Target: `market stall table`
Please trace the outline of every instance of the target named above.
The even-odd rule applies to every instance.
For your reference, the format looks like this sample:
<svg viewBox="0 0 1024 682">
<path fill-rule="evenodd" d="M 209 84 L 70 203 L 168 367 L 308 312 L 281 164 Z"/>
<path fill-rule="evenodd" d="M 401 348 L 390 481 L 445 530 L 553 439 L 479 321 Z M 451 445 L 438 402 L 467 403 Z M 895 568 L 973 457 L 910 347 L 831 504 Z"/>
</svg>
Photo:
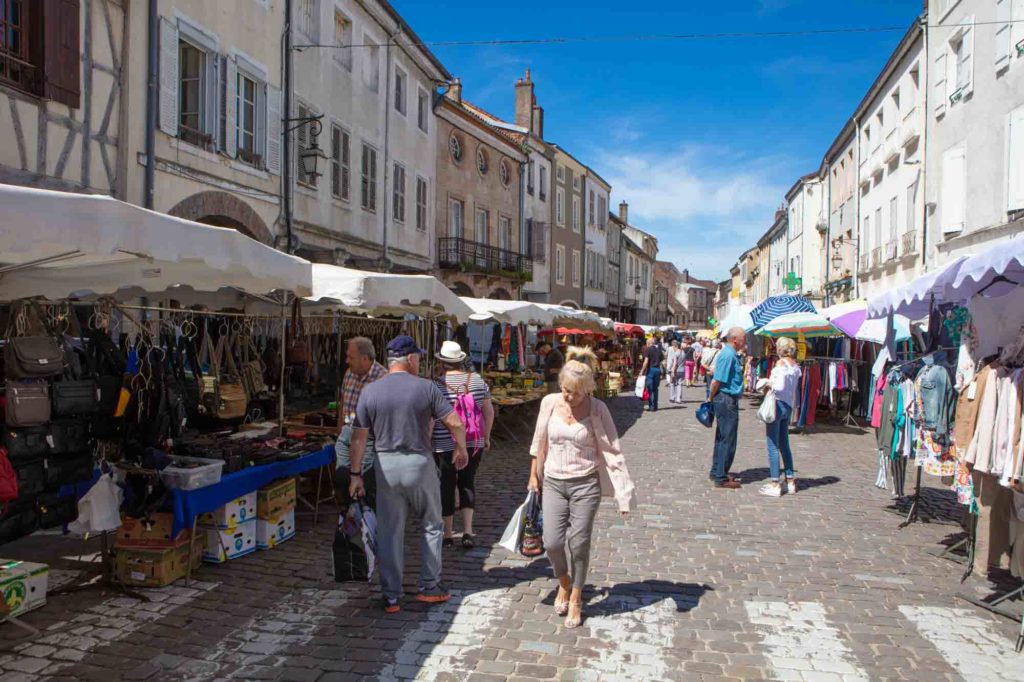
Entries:
<svg viewBox="0 0 1024 682">
<path fill-rule="evenodd" d="M 495 407 L 495 426 L 500 426 L 503 432 L 517 444 L 522 443 L 512 426 L 516 426 L 524 430 L 532 439 L 533 425 L 536 415 L 534 408 L 539 406 L 546 394 L 538 394 L 526 397 L 492 397 L 492 402 Z M 505 419 L 501 419 L 501 415 L 507 415 Z"/>
<path fill-rule="evenodd" d="M 265 465 L 250 467 L 234 473 L 224 475 L 218 483 L 193 490 L 172 490 L 173 512 L 173 525 L 172 532 L 175 536 L 185 528 L 191 528 L 190 547 L 190 567 L 196 533 L 197 520 L 200 515 L 215 510 L 231 501 L 267 485 L 278 479 L 296 476 L 313 470 L 320 469 L 315 500 L 315 516 L 320 503 L 319 487 L 322 482 L 322 468 L 333 464 L 335 460 L 335 449 L 333 443 L 320 450 L 290 461 L 277 462 Z M 186 576 L 187 585 L 191 575 L 191 567 Z"/>
</svg>

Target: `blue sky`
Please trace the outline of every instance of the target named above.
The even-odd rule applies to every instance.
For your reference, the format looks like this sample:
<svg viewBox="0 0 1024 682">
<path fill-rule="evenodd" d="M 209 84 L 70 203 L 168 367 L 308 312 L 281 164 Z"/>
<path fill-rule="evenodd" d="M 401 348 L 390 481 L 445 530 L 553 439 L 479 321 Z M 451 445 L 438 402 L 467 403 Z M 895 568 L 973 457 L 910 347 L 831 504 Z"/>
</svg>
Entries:
<svg viewBox="0 0 1024 682">
<path fill-rule="evenodd" d="M 539 104 L 545 109 L 545 134 L 593 168 L 613 185 L 613 207 L 624 198 L 630 205 L 630 222 L 658 236 L 661 256 L 703 278 L 723 280 L 736 257 L 766 231 L 787 190 L 799 176 L 817 169 L 825 152 L 924 3 L 920 0 L 727 0 L 715 3 L 648 0 L 624 10 L 622 1 L 522 0 L 515 5 L 467 0 L 391 0 L 424 41 L 432 41 L 813 30 L 839 28 L 900 27 L 901 31 L 813 36 L 673 41 L 592 41 L 564 44 L 477 46 L 440 46 L 432 48 L 453 74 L 462 77 L 465 98 L 511 121 L 514 81 L 530 68 Z"/>
</svg>

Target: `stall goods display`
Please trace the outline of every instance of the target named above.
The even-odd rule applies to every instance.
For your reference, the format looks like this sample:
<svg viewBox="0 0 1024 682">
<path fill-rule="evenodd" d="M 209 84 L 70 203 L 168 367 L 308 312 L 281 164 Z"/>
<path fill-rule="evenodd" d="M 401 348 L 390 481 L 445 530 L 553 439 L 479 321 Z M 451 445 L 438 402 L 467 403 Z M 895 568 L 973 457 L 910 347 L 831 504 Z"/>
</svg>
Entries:
<svg viewBox="0 0 1024 682">
<path fill-rule="evenodd" d="M 310 434 L 306 437 L 300 438 L 291 437 L 285 438 L 276 437 L 268 438 L 247 433 L 234 436 L 229 433 L 222 433 L 201 435 L 190 432 L 176 443 L 175 450 L 180 457 L 208 460 L 219 460 L 223 465 L 223 474 L 234 473 L 250 466 L 259 466 L 281 461 L 290 461 L 322 449 L 326 444 L 324 434 Z"/>
<path fill-rule="evenodd" d="M 256 520 L 256 547 L 261 550 L 268 550 L 294 537 L 295 533 L 295 510 L 291 509 L 276 516 L 265 519 L 261 518 Z"/>
<path fill-rule="evenodd" d="M 492 401 L 500 405 L 515 405 L 543 398 L 547 394 L 543 378 L 540 374 L 532 372 L 512 373 L 486 372 L 482 375 L 491 388 Z"/>
</svg>

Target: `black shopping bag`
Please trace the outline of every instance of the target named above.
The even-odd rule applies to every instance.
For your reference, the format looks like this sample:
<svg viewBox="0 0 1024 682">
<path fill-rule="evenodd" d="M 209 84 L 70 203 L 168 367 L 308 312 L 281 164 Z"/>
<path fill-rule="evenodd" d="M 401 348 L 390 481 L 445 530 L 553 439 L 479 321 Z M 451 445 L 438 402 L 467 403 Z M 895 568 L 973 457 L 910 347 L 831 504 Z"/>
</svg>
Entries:
<svg viewBox="0 0 1024 682">
<path fill-rule="evenodd" d="M 372 576 L 376 563 L 376 520 L 373 511 L 361 501 L 351 505 L 347 513 L 340 517 L 332 548 L 333 571 L 336 582 L 368 582 Z"/>
</svg>

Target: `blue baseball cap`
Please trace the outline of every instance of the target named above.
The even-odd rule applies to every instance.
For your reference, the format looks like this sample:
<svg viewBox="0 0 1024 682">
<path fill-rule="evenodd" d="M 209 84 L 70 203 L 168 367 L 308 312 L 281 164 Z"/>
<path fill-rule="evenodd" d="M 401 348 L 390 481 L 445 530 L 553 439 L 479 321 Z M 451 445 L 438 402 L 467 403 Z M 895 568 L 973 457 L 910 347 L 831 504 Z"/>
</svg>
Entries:
<svg viewBox="0 0 1024 682">
<path fill-rule="evenodd" d="M 388 355 L 392 357 L 403 357 L 412 354 L 424 354 L 427 352 L 420 348 L 412 337 L 407 335 L 400 335 L 391 340 L 387 346 Z"/>
</svg>

